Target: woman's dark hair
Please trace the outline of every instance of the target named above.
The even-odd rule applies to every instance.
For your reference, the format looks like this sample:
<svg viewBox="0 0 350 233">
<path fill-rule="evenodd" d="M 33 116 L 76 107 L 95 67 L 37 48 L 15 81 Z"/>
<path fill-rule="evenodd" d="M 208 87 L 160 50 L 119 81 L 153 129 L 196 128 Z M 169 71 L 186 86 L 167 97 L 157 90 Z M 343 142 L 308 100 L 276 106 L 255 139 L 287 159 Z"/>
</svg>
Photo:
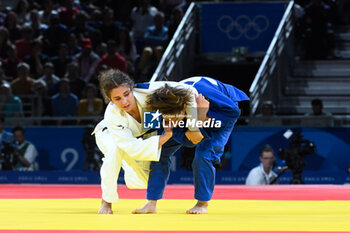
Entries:
<svg viewBox="0 0 350 233">
<path fill-rule="evenodd" d="M 104 71 L 100 73 L 99 78 L 100 91 L 104 98 L 107 104 L 110 100 L 110 93 L 112 89 L 117 88 L 120 86 L 127 86 L 131 88 L 132 89 L 134 85 L 134 81 L 126 74 L 119 70 L 113 69 L 109 69 L 111 70 Z"/>
<path fill-rule="evenodd" d="M 149 110 L 154 111 L 158 110 L 163 114 L 175 114 L 180 112 L 184 109 L 184 105 L 188 103 L 190 101 L 191 97 L 191 92 L 185 89 L 176 87 L 170 87 L 169 85 L 165 84 L 165 86 L 157 89 L 151 94 L 147 96 L 147 102 L 146 100 L 147 107 Z"/>
</svg>

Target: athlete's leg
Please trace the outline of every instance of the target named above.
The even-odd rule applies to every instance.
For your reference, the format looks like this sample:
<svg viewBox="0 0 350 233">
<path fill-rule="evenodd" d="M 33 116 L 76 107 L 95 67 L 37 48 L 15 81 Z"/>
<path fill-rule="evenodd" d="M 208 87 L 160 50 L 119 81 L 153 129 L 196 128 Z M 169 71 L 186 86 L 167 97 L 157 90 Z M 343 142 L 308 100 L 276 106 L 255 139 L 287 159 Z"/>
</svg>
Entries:
<svg viewBox="0 0 350 233">
<path fill-rule="evenodd" d="M 131 212 L 137 214 L 152 213 L 156 213 L 156 208 L 157 200 L 162 199 L 163 193 L 169 177 L 171 164 L 170 157 L 172 155 L 180 148 L 181 148 L 181 144 L 180 144 L 173 139 L 171 139 L 163 145 L 160 160 L 159 162 L 152 162 L 150 168 L 150 174 L 148 180 L 147 195 L 146 197 L 148 201 L 145 205 Z"/>
<path fill-rule="evenodd" d="M 103 162 L 100 171 L 101 178 L 102 200 L 101 207 L 98 214 L 112 214 L 112 203 L 118 201 L 117 184 L 118 176 L 120 171 L 121 165 L 121 158 L 118 154 L 118 147 L 111 138 L 109 134 L 108 130 L 103 131 L 101 130 L 96 133 L 96 142 L 99 148 L 104 155 Z"/>
<path fill-rule="evenodd" d="M 208 201 L 211 200 L 212 194 L 214 189 L 215 181 L 215 169 L 212 160 L 210 159 L 211 155 L 207 156 L 205 155 L 209 153 L 206 147 L 207 144 L 203 144 L 199 143 L 201 144 L 197 146 L 194 159 L 192 163 L 193 174 L 194 178 L 195 193 L 194 198 L 198 200 L 194 207 L 186 211 L 186 213 L 191 214 L 204 214 L 208 213 Z"/>
<path fill-rule="evenodd" d="M 214 190 L 215 182 L 215 177 L 216 171 L 213 163 L 219 160 L 224 151 L 224 147 L 226 144 L 230 136 L 234 126 L 234 122 L 230 122 L 222 126 L 221 130 L 213 130 L 209 129 L 211 137 L 207 140 L 197 146 L 196 149 L 195 157 L 192 164 L 194 178 L 195 194 L 194 198 L 198 200 L 195 206 L 187 211 L 187 213 L 192 214 L 201 214 L 208 213 L 208 201 L 210 201 Z"/>
</svg>

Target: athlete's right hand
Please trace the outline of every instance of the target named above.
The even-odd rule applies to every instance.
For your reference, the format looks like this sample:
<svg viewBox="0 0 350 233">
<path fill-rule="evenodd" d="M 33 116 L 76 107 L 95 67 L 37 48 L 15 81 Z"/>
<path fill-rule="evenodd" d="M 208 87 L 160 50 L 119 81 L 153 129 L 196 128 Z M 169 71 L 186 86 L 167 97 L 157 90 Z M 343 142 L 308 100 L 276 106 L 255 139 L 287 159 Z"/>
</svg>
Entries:
<svg viewBox="0 0 350 233">
<path fill-rule="evenodd" d="M 196 97 L 197 107 L 197 117 L 199 121 L 205 121 L 208 117 L 207 113 L 208 113 L 209 108 L 210 104 L 208 100 L 201 94 L 200 94 Z"/>
</svg>

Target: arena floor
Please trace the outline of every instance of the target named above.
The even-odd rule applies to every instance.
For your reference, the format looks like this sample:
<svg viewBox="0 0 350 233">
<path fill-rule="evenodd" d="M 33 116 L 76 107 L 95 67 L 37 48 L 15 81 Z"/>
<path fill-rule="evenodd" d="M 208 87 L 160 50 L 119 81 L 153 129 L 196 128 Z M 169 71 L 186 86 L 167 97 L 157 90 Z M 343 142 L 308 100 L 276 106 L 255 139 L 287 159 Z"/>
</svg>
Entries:
<svg viewBox="0 0 350 233">
<path fill-rule="evenodd" d="M 201 232 L 233 232 L 237 233 L 266 232 L 278 233 L 283 232 L 313 232 L 350 232 L 350 186 L 326 185 L 308 185 L 296 186 L 290 185 L 268 186 L 231 186 L 217 185 L 209 209 L 209 214 L 203 215 L 188 215 L 184 212 L 194 205 L 193 194 L 193 187 L 189 185 L 169 185 L 165 192 L 164 199 L 158 202 L 158 214 L 142 215 L 131 215 L 132 210 L 144 204 L 145 190 L 130 190 L 123 186 L 119 186 L 120 201 L 113 206 L 114 215 L 97 215 L 100 204 L 100 187 L 96 185 L 16 185 L 0 184 L 0 233 L 64 233 L 71 232 L 78 233 L 85 232 L 94 233 L 125 232 L 129 233 L 140 232 L 154 232 L 161 233 L 190 232 L 194 233 Z"/>
</svg>

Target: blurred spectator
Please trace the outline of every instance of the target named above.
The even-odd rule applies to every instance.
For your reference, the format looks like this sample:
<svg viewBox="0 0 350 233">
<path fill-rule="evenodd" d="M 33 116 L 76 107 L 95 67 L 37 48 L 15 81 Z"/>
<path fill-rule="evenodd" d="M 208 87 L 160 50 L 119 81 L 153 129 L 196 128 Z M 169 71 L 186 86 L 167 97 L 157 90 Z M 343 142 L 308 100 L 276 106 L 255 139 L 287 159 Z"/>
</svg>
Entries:
<svg viewBox="0 0 350 233">
<path fill-rule="evenodd" d="M 80 5 L 79 9 L 84 12 L 85 12 L 89 15 L 93 14 L 92 13 L 96 8 L 96 7 L 93 2 L 92 0 L 80 0 Z"/>
<path fill-rule="evenodd" d="M 1 59 L 6 59 L 8 56 L 8 49 L 11 45 L 11 43 L 9 39 L 9 35 L 8 30 L 4 27 L 1 26 L 0 29 L 0 53 Z"/>
<path fill-rule="evenodd" d="M 323 103 L 321 99 L 314 99 L 311 101 L 312 111 L 305 114 L 306 118 L 304 118 L 302 122 L 304 126 L 321 127 L 330 127 L 334 126 L 334 120 L 332 114 L 329 112 L 325 112 L 323 109 Z"/>
<path fill-rule="evenodd" d="M 51 99 L 47 93 L 47 89 L 46 85 L 44 81 L 39 79 L 35 81 L 33 85 L 33 89 L 35 94 L 35 107 L 33 110 L 33 116 L 38 117 L 48 116 L 52 116 L 51 105 Z M 44 121 L 40 124 L 47 125 L 49 121 Z"/>
<path fill-rule="evenodd" d="M 137 53 L 135 44 L 131 38 L 130 33 L 125 27 L 121 27 L 123 28 L 120 28 L 119 39 L 119 44 L 117 48 L 118 53 L 126 59 L 127 65 L 127 73 L 129 74 L 133 74 L 135 69 L 134 65 L 135 65 Z"/>
<path fill-rule="evenodd" d="M 84 161 L 83 170 L 94 171 L 98 171 L 102 165 L 102 161 L 103 155 L 98 148 L 96 144 L 94 135 L 92 135 L 92 133 L 94 129 L 93 125 L 87 125 L 85 129 L 85 131 L 82 137 L 82 145 L 85 151 L 85 157 Z"/>
<path fill-rule="evenodd" d="M 60 22 L 70 28 L 74 26 L 74 17 L 79 11 L 79 9 L 74 6 L 74 0 L 64 0 L 64 7 L 62 7 L 59 11 Z"/>
<path fill-rule="evenodd" d="M 7 58 L 2 61 L 2 64 L 5 74 L 13 80 L 18 76 L 17 71 L 17 65 L 18 65 L 20 61 L 17 56 L 16 52 L 16 48 L 12 43 L 7 49 Z"/>
<path fill-rule="evenodd" d="M 47 25 L 51 24 L 50 23 L 50 18 L 51 14 L 58 14 L 56 10 L 53 9 L 53 5 L 52 0 L 46 0 L 42 2 L 43 8 L 43 10 L 39 11 L 39 15 L 41 23 Z"/>
<path fill-rule="evenodd" d="M 100 57 L 104 56 L 107 52 L 107 43 L 101 42 L 103 43 L 101 43 L 97 45 L 95 50 L 96 54 Z"/>
<path fill-rule="evenodd" d="M 16 7 L 15 12 L 17 13 L 18 21 L 19 24 L 22 25 L 29 20 L 29 15 L 28 11 L 29 5 L 27 0 L 19 0 Z"/>
<path fill-rule="evenodd" d="M 73 57 L 77 54 L 81 52 L 82 48 L 81 47 L 78 43 L 77 39 L 74 33 L 70 33 L 68 39 L 67 46 L 68 44 L 68 55 L 72 57 Z"/>
<path fill-rule="evenodd" d="M 15 12 L 11 11 L 7 13 L 7 14 L 4 21 L 4 25 L 7 29 L 9 33 L 9 37 L 11 42 L 13 43 L 21 37 L 20 27 L 18 24 L 17 15 Z"/>
<path fill-rule="evenodd" d="M 151 72 L 154 67 L 154 64 L 152 64 L 152 60 L 156 59 L 156 64 L 158 64 L 163 54 L 166 45 L 168 41 L 168 28 L 164 24 L 164 14 L 161 12 L 157 12 L 154 18 L 154 25 L 149 27 L 145 35 L 145 42 L 146 46 L 143 51 L 140 60 L 138 69 L 140 74 L 146 76 Z"/>
<path fill-rule="evenodd" d="M 4 9 L 3 10 L 4 7 L 1 8 L 0 6 L 1 11 L 0 12 L 0 25 L 4 25 L 4 23 L 8 10 L 6 9 L 10 9 L 8 7 Z"/>
<path fill-rule="evenodd" d="M 11 87 L 14 95 L 28 95 L 33 94 L 32 86 L 35 80 L 30 77 L 29 76 L 29 65 L 26 63 L 22 62 L 17 65 L 18 77 L 19 78 L 17 78 L 11 82 Z"/>
<path fill-rule="evenodd" d="M 96 9 L 94 9 L 92 13 L 90 15 L 89 22 L 87 23 L 96 29 L 100 27 L 99 26 L 101 25 L 103 19 L 103 15 L 101 11 L 102 10 Z"/>
<path fill-rule="evenodd" d="M 55 75 L 54 74 L 54 67 L 52 63 L 50 62 L 48 62 L 44 64 L 44 72 L 43 76 L 38 79 L 38 81 L 42 81 L 45 85 L 46 93 L 47 91 L 48 96 L 52 96 L 53 94 L 57 93 L 58 89 L 58 84 L 60 80 L 60 78 Z"/>
<path fill-rule="evenodd" d="M 27 55 L 30 55 L 32 51 L 32 46 L 31 48 L 33 30 L 32 29 L 30 26 L 23 26 L 21 29 L 21 39 L 15 41 L 16 49 L 17 53 L 17 57 L 21 60 Z"/>
<path fill-rule="evenodd" d="M 60 24 L 59 17 L 57 14 L 51 14 L 50 19 L 50 23 L 48 29 L 44 32 L 43 36 L 44 40 L 44 53 L 50 56 L 56 56 L 60 44 L 68 41 L 68 35 L 69 37 L 68 31 L 66 26 L 62 24 Z"/>
<path fill-rule="evenodd" d="M 16 153 L 17 157 L 17 163 L 14 168 L 14 170 L 21 171 L 35 171 L 39 170 L 39 166 L 36 160 L 38 153 L 35 146 L 30 142 L 26 140 L 26 137 L 24 128 L 23 128 L 19 126 L 13 128 L 13 133 L 15 144 L 17 144 L 17 151 L 20 153 Z"/>
<path fill-rule="evenodd" d="M 138 0 L 137 6 L 133 8 L 130 16 L 133 23 L 132 30 L 132 37 L 135 43 L 137 50 L 137 51 L 139 55 L 142 51 L 144 47 L 144 36 L 149 26 L 151 26 L 155 23 L 153 19 L 157 12 L 158 12 L 157 8 L 154 7 L 150 5 L 149 0 Z"/>
<path fill-rule="evenodd" d="M 0 86 L 2 84 L 6 84 L 4 83 L 9 84 L 10 84 L 7 79 L 9 78 L 5 75 L 3 68 L 2 70 L 1 66 L 0 65 Z"/>
<path fill-rule="evenodd" d="M 65 75 L 67 67 L 68 64 L 72 62 L 72 58 L 69 54 L 68 49 L 68 47 L 66 43 L 62 43 L 59 47 L 58 56 L 56 56 L 52 57 L 51 61 L 54 67 L 54 73 L 60 78 L 61 78 Z"/>
<path fill-rule="evenodd" d="M 33 87 L 34 79 L 32 79 L 29 75 L 29 65 L 23 62 L 18 64 L 17 68 L 18 74 L 18 78 L 17 78 L 11 82 L 11 87 L 14 95 L 17 95 L 21 98 L 23 105 L 24 116 L 31 116 L 32 107 L 32 94 L 34 94 L 32 87 Z"/>
<path fill-rule="evenodd" d="M 260 161 L 260 165 L 254 168 L 250 171 L 246 180 L 246 185 L 268 185 L 272 182 L 277 178 L 277 174 L 276 173 L 272 171 L 273 166 L 275 161 L 274 152 L 271 146 L 267 145 L 264 145 L 261 150 Z M 276 184 L 277 180 L 276 181 L 274 184 Z"/>
<path fill-rule="evenodd" d="M 168 33 L 169 41 L 171 40 L 182 19 L 184 14 L 182 9 L 181 7 L 177 7 L 172 10 L 170 20 L 168 22 Z"/>
<path fill-rule="evenodd" d="M 130 15 L 133 7 L 135 6 L 136 2 L 137 1 L 124 0 L 121 0 L 117 1 L 111 1 L 110 7 L 115 10 L 115 20 L 119 21 L 120 23 L 121 21 L 124 26 L 129 26 L 130 22 Z"/>
<path fill-rule="evenodd" d="M 161 11 L 165 13 L 166 19 L 167 20 L 169 20 L 169 15 L 170 17 L 172 13 L 175 8 L 179 7 L 180 9 L 185 5 L 185 1 L 183 0 L 161 0 L 160 3 L 161 1 L 160 8 L 161 6 Z"/>
<path fill-rule="evenodd" d="M 281 125 L 281 121 L 279 118 L 275 117 L 275 107 L 272 101 L 266 100 L 268 101 L 264 101 L 261 106 L 261 113 L 256 115 L 256 116 L 251 117 L 249 123 L 250 126 L 279 126 Z"/>
<path fill-rule="evenodd" d="M 33 30 L 33 38 L 36 39 L 41 39 L 42 36 L 44 31 L 47 30 L 48 26 L 47 25 L 40 22 L 40 18 L 39 13 L 36 9 L 34 9 L 30 11 L 30 21 L 25 23 L 24 25 L 26 26 L 30 26 Z"/>
<path fill-rule="evenodd" d="M 312 113 L 306 113 L 306 115 L 311 116 L 332 116 L 332 114 L 328 112 L 323 111 L 323 101 L 320 99 L 313 99 L 311 102 L 312 109 Z"/>
<path fill-rule="evenodd" d="M 311 0 L 309 4 L 304 7 L 305 15 L 304 23 L 305 31 L 305 41 L 306 59 L 325 59 L 332 52 L 334 40 L 334 34 L 331 32 L 332 28 L 332 24 L 330 16 L 330 7 L 321 0 Z"/>
<path fill-rule="evenodd" d="M 126 73 L 127 71 L 127 66 L 126 59 L 117 52 L 116 51 L 116 42 L 112 40 L 109 40 L 107 44 L 107 54 L 104 55 L 101 59 L 98 66 L 105 65 L 110 68 L 114 69 L 118 69 Z"/>
<path fill-rule="evenodd" d="M 92 44 L 90 39 L 89 38 L 85 38 L 82 42 L 82 49 L 81 53 L 77 54 L 75 58 L 76 63 L 77 62 L 79 69 L 79 75 L 85 82 L 89 82 L 91 78 L 95 75 L 95 72 L 100 60 L 99 56 L 92 50 Z"/>
<path fill-rule="evenodd" d="M 74 33 L 76 37 L 80 41 L 81 41 L 85 38 L 89 38 L 91 39 L 93 44 L 97 45 L 100 41 L 99 36 L 100 38 L 100 33 L 92 27 L 87 23 L 88 17 L 84 12 L 81 11 L 77 13 L 74 18 L 75 22 L 75 26 L 71 28 L 70 33 Z"/>
<path fill-rule="evenodd" d="M 80 100 L 78 108 L 78 116 L 99 116 L 102 114 L 103 108 L 103 101 L 102 99 L 97 97 L 97 90 L 95 85 L 90 83 L 84 88 L 84 96 L 85 98 Z M 89 120 L 91 121 L 81 121 L 80 124 L 95 124 L 96 122 L 97 121 L 93 121 Z"/>
<path fill-rule="evenodd" d="M 70 88 L 71 92 L 77 96 L 79 100 L 81 98 L 82 92 L 86 85 L 86 82 L 82 79 L 80 78 L 78 70 L 78 66 L 76 62 L 71 62 L 67 67 L 67 71 L 64 77 L 64 78 L 69 80 L 70 84 Z"/>
<path fill-rule="evenodd" d="M 110 40 L 115 40 L 118 45 L 119 41 L 119 28 L 118 24 L 114 21 L 114 12 L 113 10 L 109 8 L 105 8 L 103 12 L 103 20 L 99 28 L 100 32 L 101 32 L 102 40 L 103 42 L 107 42 Z"/>
<path fill-rule="evenodd" d="M 23 109 L 22 102 L 20 98 L 12 94 L 11 86 L 7 83 L 3 83 L 2 85 L 1 83 L 0 108 L 0 114 L 2 114 L 4 118 L 21 117 L 25 114 L 23 114 Z"/>
<path fill-rule="evenodd" d="M 0 117 L 0 154 L 2 151 L 4 141 L 6 143 L 12 143 L 13 139 L 13 134 L 10 132 L 8 132 L 3 129 L 4 125 L 5 119 L 1 114 Z"/>
<path fill-rule="evenodd" d="M 275 113 L 275 108 L 273 103 L 271 102 L 273 101 L 264 101 L 262 105 L 262 109 L 261 114 L 263 116 L 273 116 Z"/>
<path fill-rule="evenodd" d="M 31 45 L 32 49 L 31 54 L 23 58 L 23 62 L 27 63 L 30 67 L 30 76 L 35 79 L 39 78 L 43 73 L 43 64 L 44 64 L 50 59 L 47 55 L 42 53 L 42 43 L 40 39 L 35 39 L 37 40 L 32 41 Z"/>
<path fill-rule="evenodd" d="M 60 80 L 59 85 L 59 92 L 52 97 L 51 100 L 52 112 L 53 116 L 58 117 L 67 117 L 71 116 L 72 117 L 77 115 L 78 101 L 78 97 L 70 91 L 70 83 L 68 79 L 64 78 Z M 58 125 L 73 124 L 76 122 L 72 121 L 74 122 L 67 120 L 69 121 L 58 121 L 57 123 Z"/>
</svg>

